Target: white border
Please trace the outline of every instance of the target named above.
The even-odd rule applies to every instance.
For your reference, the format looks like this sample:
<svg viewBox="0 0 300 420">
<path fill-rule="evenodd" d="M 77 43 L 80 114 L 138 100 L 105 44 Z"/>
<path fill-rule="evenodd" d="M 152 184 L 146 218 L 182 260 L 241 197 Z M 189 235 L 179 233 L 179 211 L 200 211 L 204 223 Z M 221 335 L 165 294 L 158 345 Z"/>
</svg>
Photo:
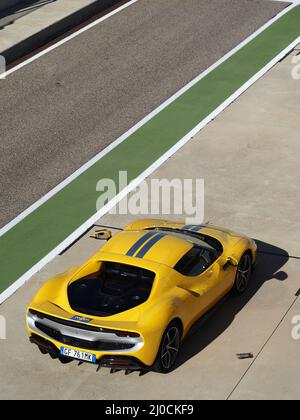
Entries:
<svg viewBox="0 0 300 420">
<path fill-rule="evenodd" d="M 135 189 L 144 179 L 150 175 L 188 142 L 211 121 L 215 118 L 234 101 L 262 77 L 300 43 L 300 37 L 299 37 L 272 60 L 268 64 L 249 80 L 240 88 L 184 137 L 137 178 L 125 189 L 122 191 L 104 207 L 82 225 L 58 246 L 23 275 L 14 283 L 0 295 L 0 305 L 30 279 L 34 275 L 70 245 L 79 237 L 99 219 L 108 212 L 131 191 Z"/>
<path fill-rule="evenodd" d="M 77 170 L 49 192 L 24 211 L 10 222 L 0 229 L 0 238 L 8 231 L 43 204 L 69 184 L 84 172 L 123 142 L 130 136 L 155 116 L 168 106 L 201 80 L 250 42 L 275 22 L 298 5 L 298 3 L 289 6 L 277 15 L 228 53 L 172 96 L 138 123 L 89 161 Z M 71 39 L 93 26 L 121 10 L 121 8 L 116 10 L 111 14 L 104 17 L 82 29 L 77 33 L 72 34 L 71 36 L 50 47 L 46 50 L 36 56 L 31 58 L 25 62 L 8 71 L 5 75 L 6 76 L 32 62 Z M 127 4 L 127 7 L 134 3 L 139 0 L 135 0 Z"/>
</svg>

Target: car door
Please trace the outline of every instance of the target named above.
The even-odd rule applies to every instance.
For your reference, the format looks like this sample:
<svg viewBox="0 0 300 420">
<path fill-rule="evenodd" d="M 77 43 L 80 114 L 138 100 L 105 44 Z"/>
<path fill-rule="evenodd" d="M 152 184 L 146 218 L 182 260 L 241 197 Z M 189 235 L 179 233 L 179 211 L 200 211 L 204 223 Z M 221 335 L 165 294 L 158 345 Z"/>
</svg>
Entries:
<svg viewBox="0 0 300 420">
<path fill-rule="evenodd" d="M 184 289 L 188 292 L 185 301 L 186 309 L 192 321 L 202 316 L 223 297 L 228 289 L 229 285 L 228 273 L 225 272 L 222 267 L 219 260 L 212 250 L 205 250 L 201 249 L 198 254 L 193 256 L 191 263 L 184 269 L 184 277 L 181 282 L 180 287 Z"/>
</svg>

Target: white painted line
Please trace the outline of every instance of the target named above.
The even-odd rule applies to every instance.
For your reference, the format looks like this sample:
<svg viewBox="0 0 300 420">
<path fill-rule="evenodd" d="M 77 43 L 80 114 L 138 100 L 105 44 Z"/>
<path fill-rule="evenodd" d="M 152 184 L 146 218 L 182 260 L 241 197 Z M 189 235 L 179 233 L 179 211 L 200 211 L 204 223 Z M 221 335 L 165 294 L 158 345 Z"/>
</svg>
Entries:
<svg viewBox="0 0 300 420">
<path fill-rule="evenodd" d="M 99 219 L 107 213 L 119 202 L 138 186 L 144 180 L 156 170 L 167 160 L 179 150 L 210 122 L 214 119 L 225 109 L 255 83 L 261 78 L 273 67 L 298 45 L 300 41 L 299 37 L 272 60 L 262 69 L 250 79 L 200 123 L 167 152 L 162 156 L 137 178 L 125 189 L 121 191 L 118 195 L 99 211 L 88 220 L 52 251 L 28 271 L 0 295 L 0 304 L 2 303 L 14 293 L 47 264 L 69 246 L 89 228 Z"/>
<path fill-rule="evenodd" d="M 267 0 L 270 1 L 275 1 L 283 3 L 289 3 L 300 4 L 300 0 Z"/>
<path fill-rule="evenodd" d="M 35 61 L 50 52 L 80 35 L 85 32 L 111 17 L 129 7 L 134 4 L 140 0 L 132 0 L 127 3 L 123 5 L 102 17 L 89 24 L 63 39 L 52 45 L 21 63 L 11 69 L 0 75 L 0 79 L 4 79 L 13 73 L 19 70 Z"/>
<path fill-rule="evenodd" d="M 10 222 L 0 229 L 0 237 L 2 236 L 48 200 L 96 163 L 123 142 L 130 136 L 168 106 L 201 80 L 250 42 L 279 19 L 298 5 L 296 4 L 292 4 L 277 15 L 232 50 L 190 82 L 162 104 L 129 130 L 112 143 L 106 148 L 85 164 L 68 177 L 58 185 Z M 131 3 L 127 3 L 127 8 L 132 2 Z M 35 61 L 30 58 L 30 62 Z"/>
</svg>

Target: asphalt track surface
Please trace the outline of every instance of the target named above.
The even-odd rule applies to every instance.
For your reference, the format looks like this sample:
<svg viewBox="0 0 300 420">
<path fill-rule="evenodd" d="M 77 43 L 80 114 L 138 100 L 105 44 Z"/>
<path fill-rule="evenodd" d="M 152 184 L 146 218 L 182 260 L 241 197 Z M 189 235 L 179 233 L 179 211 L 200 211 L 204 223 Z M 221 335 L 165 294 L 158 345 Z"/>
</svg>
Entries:
<svg viewBox="0 0 300 420">
<path fill-rule="evenodd" d="M 0 82 L 0 226 L 4 225 L 42 196 L 140 120 L 169 97 L 284 8 L 286 4 L 273 2 L 242 0 L 151 0 L 141 0 L 132 6 L 50 53 Z"/>
</svg>

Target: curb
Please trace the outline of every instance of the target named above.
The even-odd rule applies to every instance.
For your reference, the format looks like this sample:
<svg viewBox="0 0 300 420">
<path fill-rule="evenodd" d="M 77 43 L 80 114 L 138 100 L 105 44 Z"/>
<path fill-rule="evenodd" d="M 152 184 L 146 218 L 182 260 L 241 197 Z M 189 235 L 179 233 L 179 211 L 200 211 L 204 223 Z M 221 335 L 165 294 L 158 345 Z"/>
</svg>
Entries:
<svg viewBox="0 0 300 420">
<path fill-rule="evenodd" d="M 20 42 L 5 50 L 0 52 L 1 55 L 4 56 L 7 64 L 11 64 L 16 61 L 38 49 L 69 31 L 82 24 L 89 19 L 104 12 L 108 9 L 121 5 L 127 2 L 129 0 L 95 0 L 94 2 L 55 22 Z"/>
</svg>

